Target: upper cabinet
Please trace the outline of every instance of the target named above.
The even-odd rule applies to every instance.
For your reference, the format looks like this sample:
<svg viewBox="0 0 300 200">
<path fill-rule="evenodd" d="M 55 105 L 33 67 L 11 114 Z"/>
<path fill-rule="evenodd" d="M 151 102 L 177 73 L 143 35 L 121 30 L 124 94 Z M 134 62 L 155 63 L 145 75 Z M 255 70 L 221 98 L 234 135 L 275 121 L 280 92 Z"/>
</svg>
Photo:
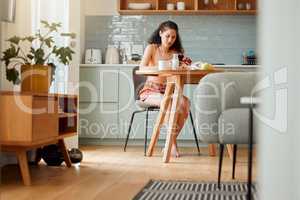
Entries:
<svg viewBox="0 0 300 200">
<path fill-rule="evenodd" d="M 144 15 L 161 14 L 184 15 L 255 15 L 256 13 L 257 4 L 256 0 L 118 0 L 119 6 L 118 4 L 119 13 L 123 15 Z"/>
</svg>

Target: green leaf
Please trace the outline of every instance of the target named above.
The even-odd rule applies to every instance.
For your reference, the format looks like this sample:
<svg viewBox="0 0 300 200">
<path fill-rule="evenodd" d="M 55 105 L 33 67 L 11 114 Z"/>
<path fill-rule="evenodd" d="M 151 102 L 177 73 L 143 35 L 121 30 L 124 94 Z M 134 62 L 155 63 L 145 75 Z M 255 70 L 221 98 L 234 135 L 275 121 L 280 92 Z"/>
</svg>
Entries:
<svg viewBox="0 0 300 200">
<path fill-rule="evenodd" d="M 59 58 L 60 62 L 61 62 L 65 65 L 69 64 L 69 63 L 72 59 L 72 53 L 73 55 L 74 51 L 72 51 L 72 49 L 68 47 L 62 47 L 58 49 L 53 53 Z"/>
<path fill-rule="evenodd" d="M 54 43 L 53 38 L 54 37 L 48 37 L 50 38 L 46 38 L 44 41 L 48 48 L 51 48 L 52 44 Z"/>
<path fill-rule="evenodd" d="M 10 64 L 10 60 L 13 58 L 18 57 L 19 51 L 19 49 L 15 49 L 17 48 L 13 45 L 11 45 L 10 48 L 9 48 L 3 52 L 3 58 L 2 56 L 1 60 L 4 61 L 6 66 L 8 66 Z"/>
<path fill-rule="evenodd" d="M 14 85 L 15 84 L 19 84 L 20 82 L 19 76 L 19 72 L 14 68 L 10 69 L 6 69 L 6 76 L 8 81 L 12 81 Z"/>
<path fill-rule="evenodd" d="M 48 28 L 49 26 L 50 28 L 50 25 L 47 21 L 43 20 L 41 20 L 41 24 L 45 26 L 44 27 Z"/>
<path fill-rule="evenodd" d="M 21 39 L 20 37 L 14 36 L 10 38 L 6 41 L 8 41 L 16 45 L 19 45 L 19 43 Z"/>
<path fill-rule="evenodd" d="M 60 28 L 62 24 L 60 23 L 53 23 L 49 24 L 47 21 L 43 21 L 43 19 L 41 22 L 44 27 L 50 31 L 48 32 L 57 32 L 58 30 L 58 28 Z"/>
<path fill-rule="evenodd" d="M 61 23 L 52 23 L 50 26 L 50 31 L 52 32 L 53 31 L 57 32 L 59 30 L 57 29 L 61 27 Z"/>
<path fill-rule="evenodd" d="M 25 37 L 21 40 L 26 41 L 26 40 L 31 43 L 36 39 L 36 38 L 32 36 L 27 36 L 29 37 Z"/>
<path fill-rule="evenodd" d="M 45 54 L 44 50 L 40 48 L 36 50 L 35 49 L 34 56 L 34 57 L 36 64 L 41 64 L 42 66 L 45 62 L 44 58 Z"/>
</svg>

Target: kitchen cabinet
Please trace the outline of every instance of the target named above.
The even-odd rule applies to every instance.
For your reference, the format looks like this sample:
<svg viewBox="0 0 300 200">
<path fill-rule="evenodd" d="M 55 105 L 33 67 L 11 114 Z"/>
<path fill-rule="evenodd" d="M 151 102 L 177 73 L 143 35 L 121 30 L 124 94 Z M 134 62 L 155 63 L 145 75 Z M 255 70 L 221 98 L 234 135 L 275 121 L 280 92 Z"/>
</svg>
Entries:
<svg viewBox="0 0 300 200">
<path fill-rule="evenodd" d="M 104 103 L 84 102 L 80 102 L 79 108 L 80 126 L 80 131 L 79 138 L 95 138 L 100 139 L 111 138 L 115 138 L 115 139 L 120 137 L 119 133 L 118 120 L 118 103 Z"/>
<path fill-rule="evenodd" d="M 176 10 L 176 6 L 177 0 L 146 0 L 148 1 L 142 0 L 118 0 L 118 6 L 119 6 L 118 10 L 121 15 L 146 15 L 161 14 L 166 15 L 164 14 L 177 15 L 255 15 L 256 13 L 257 4 L 256 0 L 179 0 L 185 3 L 185 10 Z M 128 7 L 129 3 L 150 3 L 152 8 L 148 9 L 142 10 L 135 9 L 131 9 Z M 175 10 L 167 10 L 166 7 L 167 3 L 171 3 L 175 4 Z"/>
<path fill-rule="evenodd" d="M 90 65 L 92 66 L 80 67 L 80 90 L 79 88 L 80 96 L 79 100 L 80 126 L 80 131 L 79 138 L 96 138 L 100 139 L 111 138 L 119 138 L 118 123 L 118 104 L 119 98 L 118 94 L 119 82 L 119 69 L 111 67 L 99 67 Z"/>
<path fill-rule="evenodd" d="M 80 93 L 80 102 L 95 102 L 110 103 L 114 102 L 117 103 L 118 101 L 118 70 L 109 68 L 100 68 L 102 69 L 95 67 L 85 67 L 80 69 L 80 79 L 81 85 L 79 89 Z"/>
</svg>

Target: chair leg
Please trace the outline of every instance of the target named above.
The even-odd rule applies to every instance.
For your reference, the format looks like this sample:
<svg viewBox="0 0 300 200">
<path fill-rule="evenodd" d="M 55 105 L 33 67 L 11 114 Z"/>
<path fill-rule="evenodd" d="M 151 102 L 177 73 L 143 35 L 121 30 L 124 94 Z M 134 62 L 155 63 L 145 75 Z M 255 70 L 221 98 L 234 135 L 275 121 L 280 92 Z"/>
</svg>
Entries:
<svg viewBox="0 0 300 200">
<path fill-rule="evenodd" d="M 134 111 L 136 112 L 133 112 L 131 118 L 128 131 L 125 143 L 124 148 L 124 152 L 126 152 L 126 149 L 129 137 L 131 129 L 131 128 L 135 114 L 139 112 L 138 111 Z"/>
<path fill-rule="evenodd" d="M 224 144 L 220 144 L 219 151 L 219 161 L 218 176 L 218 187 L 220 190 L 221 186 L 220 183 L 221 179 L 222 165 L 223 160 Z"/>
<path fill-rule="evenodd" d="M 194 124 L 193 117 L 191 111 L 189 111 L 189 115 L 190 117 L 193 130 L 193 132 L 196 144 L 198 152 L 199 156 L 200 154 L 200 150 L 197 136 L 196 131 Z"/>
<path fill-rule="evenodd" d="M 146 112 L 146 117 L 145 132 L 145 137 L 144 152 L 144 156 L 146 156 L 147 146 L 147 140 L 148 126 L 148 119 L 149 109 L 147 109 Z"/>
<path fill-rule="evenodd" d="M 236 160 L 237 149 L 237 145 L 235 145 L 237 144 L 233 145 L 233 163 L 232 163 L 233 165 L 232 168 L 233 166 L 232 171 L 232 179 L 235 179 L 235 174 Z"/>
</svg>

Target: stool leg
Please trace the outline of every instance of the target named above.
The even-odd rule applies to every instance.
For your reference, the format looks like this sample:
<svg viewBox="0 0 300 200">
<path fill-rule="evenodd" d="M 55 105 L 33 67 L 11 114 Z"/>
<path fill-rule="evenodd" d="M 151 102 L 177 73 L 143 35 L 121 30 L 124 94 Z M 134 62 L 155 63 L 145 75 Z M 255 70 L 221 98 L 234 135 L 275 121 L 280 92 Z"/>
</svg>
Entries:
<svg viewBox="0 0 300 200">
<path fill-rule="evenodd" d="M 219 190 L 221 188 L 220 184 L 221 178 L 222 167 L 223 157 L 224 148 L 224 144 L 220 144 L 219 155 L 219 161 L 218 176 L 218 186 Z"/>
<path fill-rule="evenodd" d="M 131 118 L 129 127 L 126 139 L 124 147 L 124 152 L 126 152 L 126 149 L 129 137 L 131 129 L 131 128 L 135 114 L 139 111 L 135 111 L 134 113 L 133 111 Z"/>
<path fill-rule="evenodd" d="M 193 132 L 196 144 L 198 152 L 199 156 L 200 154 L 200 150 L 197 136 L 194 124 L 193 117 L 191 111 L 189 111 L 189 115 L 190 117 L 193 130 Z"/>
<path fill-rule="evenodd" d="M 144 152 L 144 156 L 146 156 L 147 144 L 147 139 L 148 125 L 148 119 L 149 109 L 147 109 L 146 112 L 146 117 L 145 132 L 145 137 Z"/>
<path fill-rule="evenodd" d="M 232 175 L 232 179 L 235 179 L 235 174 L 236 160 L 237 149 L 237 145 L 235 144 L 233 147 L 233 161 L 232 165 L 233 163 Z"/>
</svg>

